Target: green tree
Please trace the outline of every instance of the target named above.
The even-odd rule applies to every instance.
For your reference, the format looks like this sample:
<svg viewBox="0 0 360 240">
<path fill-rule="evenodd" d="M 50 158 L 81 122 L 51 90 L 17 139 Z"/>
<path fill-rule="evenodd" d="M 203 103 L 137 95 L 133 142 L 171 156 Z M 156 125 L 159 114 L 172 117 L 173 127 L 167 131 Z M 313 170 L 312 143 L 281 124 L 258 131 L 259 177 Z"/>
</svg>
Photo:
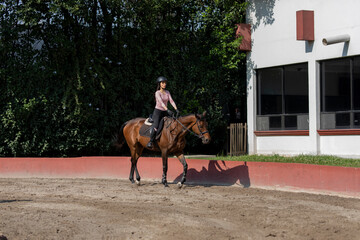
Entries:
<svg viewBox="0 0 360 240">
<path fill-rule="evenodd" d="M 241 39 L 235 39 L 235 25 L 245 21 L 246 1 L 174 0 L 87 0 L 83 1 L 37 0 L 16 1 L 2 0 L 0 4 L 0 84 L 0 156 L 69 156 L 114 154 L 110 144 L 111 138 L 117 127 L 127 120 L 139 116 L 146 116 L 151 113 L 154 106 L 155 79 L 160 75 L 167 76 L 172 94 L 183 114 L 208 110 L 210 129 L 214 141 L 210 147 L 201 146 L 195 138 L 189 138 L 188 152 L 204 151 L 215 153 L 220 151 L 225 141 L 226 121 L 223 114 L 228 104 L 241 104 L 245 90 L 245 54 L 237 49 Z"/>
</svg>

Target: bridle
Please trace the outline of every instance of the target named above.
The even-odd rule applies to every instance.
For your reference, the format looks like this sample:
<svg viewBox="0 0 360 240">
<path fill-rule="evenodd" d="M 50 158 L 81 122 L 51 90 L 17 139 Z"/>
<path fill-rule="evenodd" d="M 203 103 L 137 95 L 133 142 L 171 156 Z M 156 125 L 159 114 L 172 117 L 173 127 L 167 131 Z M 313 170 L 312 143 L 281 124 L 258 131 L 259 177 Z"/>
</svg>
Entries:
<svg viewBox="0 0 360 240">
<path fill-rule="evenodd" d="M 209 133 L 209 131 L 203 131 L 202 133 L 199 123 L 199 119 L 197 118 L 195 123 L 193 124 L 188 128 L 181 123 L 178 119 L 177 117 L 173 117 L 173 119 L 179 123 L 185 131 L 189 131 L 192 134 L 196 136 L 201 139 L 204 138 L 204 134 Z M 200 134 L 198 134 L 191 130 L 192 128 L 196 123 L 199 130 Z"/>
</svg>

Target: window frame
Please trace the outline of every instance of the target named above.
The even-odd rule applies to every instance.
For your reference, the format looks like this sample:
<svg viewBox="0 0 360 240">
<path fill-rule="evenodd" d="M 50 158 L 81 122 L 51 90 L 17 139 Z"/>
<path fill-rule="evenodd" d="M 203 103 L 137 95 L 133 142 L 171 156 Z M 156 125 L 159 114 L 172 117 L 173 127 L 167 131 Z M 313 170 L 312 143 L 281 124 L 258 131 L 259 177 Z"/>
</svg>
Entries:
<svg viewBox="0 0 360 240">
<path fill-rule="evenodd" d="M 258 136 L 309 136 L 309 74 L 309 67 L 308 62 L 301 62 L 299 63 L 291 64 L 262 68 L 256 70 L 256 107 L 256 125 L 254 133 Z M 298 65 L 305 65 L 306 73 L 306 85 L 307 107 L 307 113 L 286 113 L 286 90 L 285 81 L 286 67 L 295 66 Z M 262 87 L 262 78 L 260 75 L 261 70 L 272 69 L 281 68 L 281 113 L 271 114 L 263 114 L 262 103 Z M 307 117 L 307 125 L 306 129 L 300 129 L 298 123 L 296 127 L 285 127 L 286 118 L 293 116 L 303 116 Z M 269 127 L 265 130 L 259 130 L 258 123 L 260 117 L 269 117 Z M 281 128 L 270 128 L 270 117 L 281 117 Z"/>
<path fill-rule="evenodd" d="M 360 129 L 360 123 L 357 127 L 355 124 L 355 114 L 360 114 L 360 109 L 358 110 L 354 109 L 354 93 L 355 89 L 354 84 L 355 84 L 354 77 L 355 72 L 354 65 L 355 59 L 359 59 L 357 60 L 360 61 L 360 55 L 356 55 L 356 56 L 337 58 L 328 59 L 319 61 L 320 67 L 320 109 L 320 128 L 317 132 L 321 135 L 354 135 L 359 132 L 358 129 Z M 328 111 L 326 108 L 326 93 L 325 95 L 326 87 L 326 79 L 325 63 L 331 61 L 335 60 L 350 60 L 349 70 L 350 80 L 349 78 L 350 84 L 350 90 L 349 88 L 350 94 L 350 110 L 344 110 Z M 340 114 L 349 114 L 350 118 L 350 124 L 345 126 L 336 125 L 336 119 L 335 122 L 335 128 L 331 128 L 323 126 L 325 120 L 323 120 L 327 114 L 331 114 L 335 115 L 335 119 Z M 329 134 L 325 133 L 329 130 Z"/>
</svg>

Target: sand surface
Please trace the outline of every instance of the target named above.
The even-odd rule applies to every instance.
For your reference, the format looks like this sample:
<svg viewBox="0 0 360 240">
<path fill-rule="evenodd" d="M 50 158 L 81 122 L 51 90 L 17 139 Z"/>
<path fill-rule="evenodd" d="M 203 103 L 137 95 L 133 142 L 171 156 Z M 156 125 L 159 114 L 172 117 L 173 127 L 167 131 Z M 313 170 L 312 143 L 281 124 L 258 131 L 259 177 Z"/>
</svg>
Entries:
<svg viewBox="0 0 360 240">
<path fill-rule="evenodd" d="M 20 179 L 0 179 L 0 235 L 6 236 L 8 240 L 17 239 L 206 239 L 360 239 L 360 199 L 332 196 L 246 188 L 235 186 L 215 186 L 187 185 L 180 190 L 175 183 L 166 188 L 158 182 L 142 182 L 141 187 L 124 180 L 104 179 L 40 179 L 36 178 Z"/>
</svg>

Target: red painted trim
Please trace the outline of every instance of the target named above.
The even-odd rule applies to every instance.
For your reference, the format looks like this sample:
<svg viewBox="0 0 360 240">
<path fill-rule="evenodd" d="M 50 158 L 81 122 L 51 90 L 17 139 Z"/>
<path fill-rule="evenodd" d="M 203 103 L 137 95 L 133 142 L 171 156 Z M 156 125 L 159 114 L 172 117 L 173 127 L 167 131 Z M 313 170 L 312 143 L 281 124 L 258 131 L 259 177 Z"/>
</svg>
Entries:
<svg viewBox="0 0 360 240">
<path fill-rule="evenodd" d="M 237 24 L 236 37 L 242 36 L 242 41 L 239 47 L 240 50 L 249 51 L 251 51 L 251 25 L 249 24 Z"/>
<path fill-rule="evenodd" d="M 301 10 L 296 12 L 296 16 L 297 30 L 296 28 L 297 34 L 297 40 L 301 40 L 314 41 L 314 11 Z"/>
<path fill-rule="evenodd" d="M 281 130 L 277 131 L 254 131 L 254 134 L 257 136 L 309 136 L 309 130 Z"/>
<path fill-rule="evenodd" d="M 322 136 L 337 135 L 360 135 L 360 129 L 334 129 L 332 130 L 317 130 L 318 134 Z"/>
<path fill-rule="evenodd" d="M 316 192 L 327 192 L 340 194 L 350 196 L 360 197 L 360 168 L 355 168 L 324 166 L 301 164 L 254 162 L 216 161 L 193 159 L 186 159 L 189 167 L 187 179 L 189 183 L 202 184 L 229 185 L 237 184 L 246 187 L 275 187 L 279 189 L 292 189 Z M 117 178 L 128 179 L 130 168 L 130 157 L 82 157 L 80 158 L 0 158 L 0 177 L 41 177 L 64 178 Z M 155 158 L 141 157 L 138 162 L 138 168 L 140 175 L 143 179 L 160 181 L 162 174 L 162 162 L 161 158 Z M 169 158 L 168 175 L 168 180 L 178 182 L 182 176 L 183 167 L 177 159 Z"/>
</svg>

